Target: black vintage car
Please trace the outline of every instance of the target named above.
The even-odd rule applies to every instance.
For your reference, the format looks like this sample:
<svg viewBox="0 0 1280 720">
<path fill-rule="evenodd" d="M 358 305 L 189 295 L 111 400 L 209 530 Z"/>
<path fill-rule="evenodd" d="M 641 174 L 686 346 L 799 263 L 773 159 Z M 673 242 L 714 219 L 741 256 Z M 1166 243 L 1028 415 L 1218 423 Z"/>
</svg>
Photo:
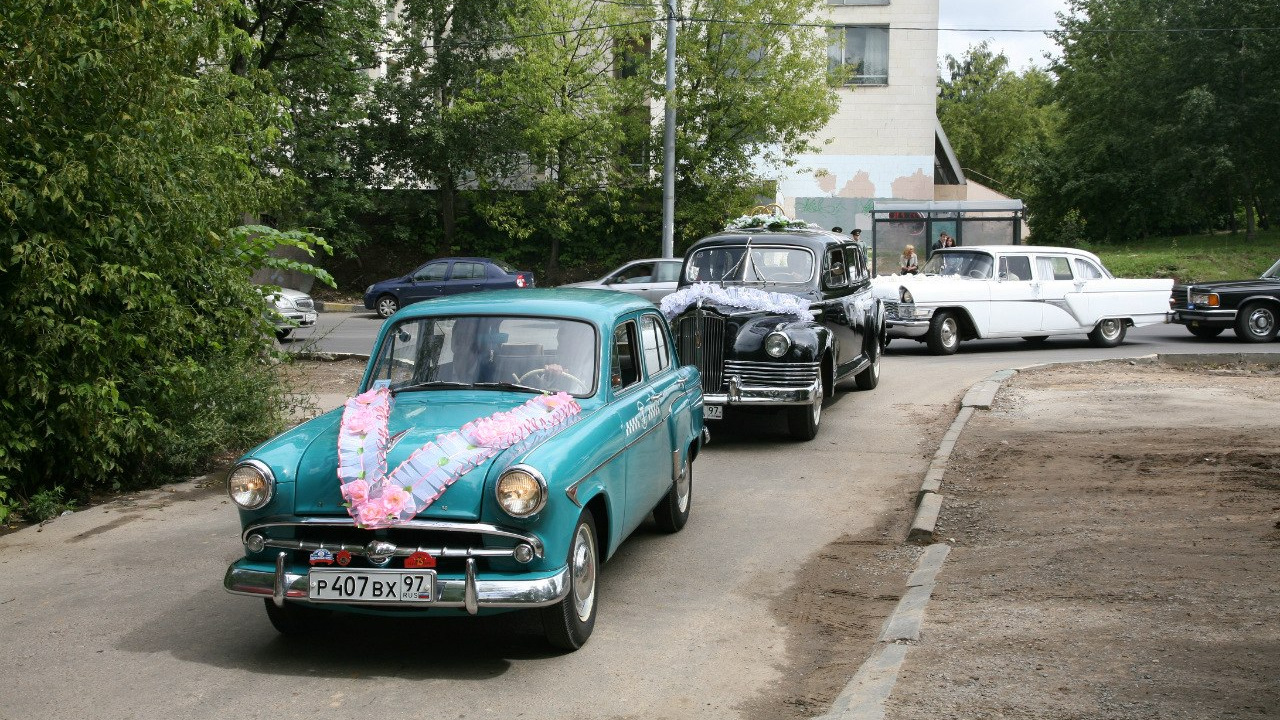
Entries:
<svg viewBox="0 0 1280 720">
<path fill-rule="evenodd" d="M 1170 322 L 1185 325 L 1192 334 L 1202 338 L 1213 338 L 1230 327 L 1239 339 L 1250 342 L 1269 342 L 1277 337 L 1277 319 L 1280 315 L 1280 259 L 1258 279 L 1176 285 L 1172 290 Z"/>
<path fill-rule="evenodd" d="M 816 437 L 824 399 L 832 396 L 838 383 L 851 379 L 859 389 L 870 390 L 878 384 L 885 327 L 883 306 L 873 296 L 864 246 L 840 235 L 815 228 L 790 227 L 779 231 L 760 228 L 729 230 L 700 239 L 686 252 L 678 290 L 661 301 L 663 310 L 673 321 L 681 361 L 696 364 L 702 374 L 706 418 L 712 420 L 744 408 L 780 408 L 786 410 L 791 436 L 802 441 Z"/>
</svg>

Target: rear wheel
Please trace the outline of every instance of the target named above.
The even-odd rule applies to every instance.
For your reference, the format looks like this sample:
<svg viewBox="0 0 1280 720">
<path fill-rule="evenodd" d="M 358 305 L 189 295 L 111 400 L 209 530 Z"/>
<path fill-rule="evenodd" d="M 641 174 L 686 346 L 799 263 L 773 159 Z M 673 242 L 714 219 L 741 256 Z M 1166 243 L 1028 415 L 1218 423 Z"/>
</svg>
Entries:
<svg viewBox="0 0 1280 720">
<path fill-rule="evenodd" d="M 788 424 L 790 434 L 795 440 L 808 441 L 816 437 L 820 423 L 823 399 L 825 395 L 821 371 L 819 371 L 818 386 L 815 401 L 809 406 L 792 406 L 787 409 Z"/>
<path fill-rule="evenodd" d="M 596 526 L 591 511 L 584 511 L 579 519 L 571 540 L 567 561 L 570 573 L 570 586 L 567 596 L 554 605 L 542 609 L 541 613 L 546 640 L 554 647 L 565 650 L 576 650 L 584 644 L 592 633 L 597 613 L 597 581 L 600 555 L 598 547 Z"/>
<path fill-rule="evenodd" d="M 930 352 L 936 355 L 950 355 L 956 352 L 960 339 L 958 322 L 953 314 L 947 311 L 940 311 L 933 316 L 926 338 L 926 343 Z"/>
<path fill-rule="evenodd" d="M 1275 338 L 1277 334 L 1277 312 L 1275 307 L 1261 303 L 1252 303 L 1242 307 L 1236 318 L 1235 333 L 1241 339 L 1248 342 L 1267 342 Z"/>
<path fill-rule="evenodd" d="M 1102 348 L 1114 347 L 1120 345 L 1124 340 L 1127 330 L 1125 320 L 1109 318 L 1101 320 L 1095 328 L 1088 334 L 1088 338 L 1094 346 Z"/>
<path fill-rule="evenodd" d="M 688 451 L 686 457 L 681 468 L 680 477 L 676 478 L 668 492 L 653 510 L 654 518 L 657 525 L 662 532 L 673 533 L 682 529 L 686 524 L 691 512 L 692 466 Z"/>
<path fill-rule="evenodd" d="M 398 300 L 390 294 L 379 297 L 376 303 L 376 310 L 378 315 L 383 318 L 387 318 L 397 312 L 399 308 Z"/>
<path fill-rule="evenodd" d="M 281 607 L 277 606 L 272 599 L 265 599 L 264 602 L 268 618 L 277 631 L 286 636 L 300 636 L 313 634 L 322 629 L 332 613 L 328 610 L 291 602 L 287 602 Z"/>
<path fill-rule="evenodd" d="M 1215 338 L 1223 332 L 1224 328 L 1217 327 L 1195 326 L 1188 326 L 1187 329 L 1193 336 L 1203 339 L 1208 339 Z"/>
<path fill-rule="evenodd" d="M 877 387 L 880 375 L 881 349 L 879 341 L 873 337 L 870 341 L 869 353 L 871 362 L 867 368 L 855 376 L 855 386 L 860 390 L 870 390 Z"/>
</svg>

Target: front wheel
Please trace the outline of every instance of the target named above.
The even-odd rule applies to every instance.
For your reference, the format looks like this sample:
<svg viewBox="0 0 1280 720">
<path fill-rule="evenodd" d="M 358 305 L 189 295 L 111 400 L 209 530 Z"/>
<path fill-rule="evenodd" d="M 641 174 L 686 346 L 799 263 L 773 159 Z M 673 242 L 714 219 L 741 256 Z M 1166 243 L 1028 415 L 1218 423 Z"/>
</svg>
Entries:
<svg viewBox="0 0 1280 720">
<path fill-rule="evenodd" d="M 600 554 L 598 548 L 596 524 L 590 511 L 584 511 L 579 519 L 571 540 L 567 561 L 570 572 L 570 585 L 568 594 L 559 602 L 541 610 L 544 633 L 548 643 L 557 648 L 570 651 L 579 649 L 589 638 L 593 630 L 597 612 L 597 582 Z"/>
<path fill-rule="evenodd" d="M 1128 330 L 1124 320 L 1110 318 L 1101 320 L 1088 335 L 1089 340 L 1095 347 L 1106 348 L 1119 346 L 1123 341 Z"/>
<path fill-rule="evenodd" d="M 1216 337 L 1222 333 L 1225 328 L 1217 327 L 1195 326 L 1187 326 L 1188 331 L 1194 336 L 1201 339 L 1211 339 Z"/>
<path fill-rule="evenodd" d="M 825 393 L 820 369 L 816 397 L 813 403 L 807 406 L 795 406 L 787 408 L 788 423 L 790 435 L 796 440 L 807 441 L 814 439 L 817 434 L 821 419 L 822 405 Z"/>
<path fill-rule="evenodd" d="M 292 328 L 284 328 L 282 329 L 278 329 L 275 331 L 275 335 L 278 341 L 282 342 L 289 338 L 292 332 Z"/>
<path fill-rule="evenodd" d="M 389 317 L 399 310 L 399 305 L 397 299 L 390 294 L 379 297 L 376 303 L 376 310 L 378 315 L 384 319 Z"/>
<path fill-rule="evenodd" d="M 653 510 L 654 518 L 659 529 L 668 533 L 679 532 L 686 524 L 691 513 L 692 462 L 687 451 L 686 456 L 681 468 L 679 477 L 674 480 L 668 492 Z"/>
<path fill-rule="evenodd" d="M 952 312 L 940 311 L 933 316 L 926 338 L 926 343 L 931 353 L 935 355 L 951 355 L 957 351 L 960 339 L 958 322 Z"/>
<path fill-rule="evenodd" d="M 1277 334 L 1277 327 L 1276 308 L 1260 303 L 1252 303 L 1242 307 L 1237 316 L 1235 330 L 1236 334 L 1241 340 L 1258 343 L 1267 342 L 1275 338 Z"/>
<path fill-rule="evenodd" d="M 287 602 L 281 607 L 277 606 L 272 599 L 265 599 L 264 602 L 268 618 L 277 631 L 286 636 L 302 636 L 314 634 L 324 628 L 332 611 L 292 602 Z"/>
</svg>

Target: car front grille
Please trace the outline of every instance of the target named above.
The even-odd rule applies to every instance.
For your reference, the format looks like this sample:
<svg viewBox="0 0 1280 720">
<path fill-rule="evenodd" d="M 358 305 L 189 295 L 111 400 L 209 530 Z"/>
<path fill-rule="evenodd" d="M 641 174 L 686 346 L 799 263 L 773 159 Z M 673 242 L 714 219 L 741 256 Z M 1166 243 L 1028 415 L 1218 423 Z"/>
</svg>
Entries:
<svg viewBox="0 0 1280 720">
<path fill-rule="evenodd" d="M 798 363 L 743 361 L 729 361 L 725 363 L 725 375 L 738 377 L 742 385 L 749 386 L 782 387 L 808 387 L 813 385 L 819 377 L 820 364 L 816 362 Z"/>
<path fill-rule="evenodd" d="M 266 549 L 290 551 L 289 561 L 306 566 L 313 552 L 320 549 L 328 550 L 335 556 L 344 551 L 351 555 L 350 568 L 385 566 L 370 557 L 379 553 L 390 558 L 390 567 L 402 567 L 404 558 L 415 552 L 424 552 L 435 558 L 437 570 L 443 572 L 462 572 L 468 559 L 475 559 L 482 571 L 490 559 L 510 559 L 513 547 L 524 541 L 536 554 L 541 555 L 541 544 L 531 538 L 514 534 L 484 525 L 462 525 L 450 523 L 413 522 L 392 528 L 372 530 L 356 527 L 352 521 L 312 519 L 295 522 L 266 522 L 246 528 L 244 535 L 247 545 L 256 538 L 261 540 Z M 486 544 L 486 535 L 502 537 Z"/>
<path fill-rule="evenodd" d="M 886 315 L 886 319 L 891 320 L 901 320 L 899 312 L 899 303 L 896 301 L 883 301 L 883 305 Z"/>
<path fill-rule="evenodd" d="M 1188 310 L 1189 287 L 1176 285 L 1172 291 L 1170 303 L 1171 310 Z"/>
<path fill-rule="evenodd" d="M 699 310 L 680 318 L 677 324 L 678 351 L 682 362 L 695 365 L 701 373 L 703 393 L 723 393 L 724 368 L 725 319 Z"/>
</svg>

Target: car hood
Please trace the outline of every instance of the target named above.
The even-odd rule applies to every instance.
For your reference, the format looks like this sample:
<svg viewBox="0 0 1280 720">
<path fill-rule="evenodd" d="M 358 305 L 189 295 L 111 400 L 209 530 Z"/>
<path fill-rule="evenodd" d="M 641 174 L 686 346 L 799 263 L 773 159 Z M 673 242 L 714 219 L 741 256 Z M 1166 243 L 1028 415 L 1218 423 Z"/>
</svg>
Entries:
<svg viewBox="0 0 1280 720">
<path fill-rule="evenodd" d="M 388 435 L 395 440 L 387 455 L 387 472 L 393 471 L 416 451 L 442 434 L 458 430 L 468 422 L 516 407 L 531 398 L 529 394 L 483 391 L 426 391 L 401 394 L 395 397 L 388 422 Z M 281 460 L 271 464 L 274 469 L 285 464 L 283 457 L 297 458 L 294 468 L 280 467 L 285 480 L 294 477 L 293 513 L 303 516 L 347 515 L 337 476 L 337 448 L 342 410 L 337 409 L 277 438 L 253 453 L 260 457 L 280 456 L 282 448 L 292 448 L 293 453 L 285 452 Z M 431 505 L 417 517 L 459 521 L 477 521 L 490 494 L 485 492 L 487 478 L 512 464 L 530 447 L 563 430 L 566 425 L 542 431 L 482 462 L 459 478 Z"/>
<path fill-rule="evenodd" d="M 1280 287 L 1280 280 L 1267 278 L 1261 279 L 1198 283 L 1187 285 L 1179 285 L 1175 288 L 1194 288 L 1198 290 L 1204 290 L 1221 292 L 1230 290 L 1243 292 L 1258 290 L 1273 292 Z"/>
<path fill-rule="evenodd" d="M 921 275 L 890 275 L 875 277 L 872 282 L 873 296 L 884 300 L 899 301 L 899 288 L 905 287 L 910 290 L 917 301 L 923 298 L 936 298 L 941 297 L 951 300 L 986 297 L 989 293 L 989 280 L 980 280 L 955 276 Z"/>
</svg>

